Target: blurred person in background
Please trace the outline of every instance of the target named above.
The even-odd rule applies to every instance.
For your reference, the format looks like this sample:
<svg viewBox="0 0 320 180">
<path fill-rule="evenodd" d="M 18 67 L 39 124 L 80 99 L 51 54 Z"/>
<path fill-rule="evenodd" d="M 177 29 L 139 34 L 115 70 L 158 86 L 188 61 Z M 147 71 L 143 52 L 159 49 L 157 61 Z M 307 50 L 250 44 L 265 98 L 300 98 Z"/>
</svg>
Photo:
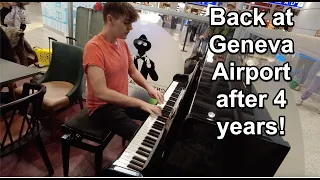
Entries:
<svg viewBox="0 0 320 180">
<path fill-rule="evenodd" d="M 225 36 L 227 41 L 231 39 L 232 38 L 236 27 L 231 27 L 226 24 L 222 26 L 209 26 L 206 30 L 200 37 L 201 40 L 205 40 L 205 39 L 209 38 L 208 41 L 210 41 L 210 38 L 214 35 L 220 34 L 224 36 Z M 227 3 L 226 12 L 225 16 L 226 15 L 232 11 L 239 12 L 241 11 L 236 8 L 236 2 L 229 2 Z M 224 60 L 225 60 L 227 53 L 222 53 L 224 54 L 219 54 L 214 56 L 214 58 L 218 58 Z"/>
<path fill-rule="evenodd" d="M 24 31 L 26 28 L 26 24 L 30 24 L 31 22 L 27 11 L 25 7 L 25 6 L 29 4 L 29 2 L 9 2 L 5 4 L 1 10 L 1 24 L 7 27 L 14 27 L 18 29 L 20 29 Z"/>
<path fill-rule="evenodd" d="M 312 94 L 320 90 L 320 62 L 318 61 L 316 61 L 312 66 L 309 72 L 309 75 L 314 77 L 311 83 L 305 91 L 301 94 L 300 99 L 295 103 L 299 106 L 303 104 L 303 100 L 304 101 L 309 98 Z M 320 37 L 320 28 L 315 34 L 316 37 Z M 318 110 L 318 113 L 320 113 L 320 107 Z"/>
<path fill-rule="evenodd" d="M 96 3 L 93 8 L 94 10 L 101 11 L 102 13 L 103 9 L 103 3 L 101 2 L 96 2 Z"/>
<path fill-rule="evenodd" d="M 9 14 L 11 11 L 11 3 L 9 2 L 0 2 L 0 13 L 1 21 L 1 25 L 6 26 L 7 26 L 4 22 L 4 20 L 7 14 Z"/>
<path fill-rule="evenodd" d="M 200 45 L 201 46 L 200 49 L 201 54 L 204 55 L 205 55 L 208 43 L 210 39 L 210 37 L 208 37 L 204 39 L 200 39 L 200 36 L 205 33 L 205 32 L 209 26 L 209 23 L 206 23 L 204 22 L 200 24 L 197 29 L 196 34 L 196 40 L 195 44 L 193 48 L 192 55 L 190 56 L 194 56 L 197 52 Z M 209 15 L 206 16 L 209 17 Z"/>
</svg>

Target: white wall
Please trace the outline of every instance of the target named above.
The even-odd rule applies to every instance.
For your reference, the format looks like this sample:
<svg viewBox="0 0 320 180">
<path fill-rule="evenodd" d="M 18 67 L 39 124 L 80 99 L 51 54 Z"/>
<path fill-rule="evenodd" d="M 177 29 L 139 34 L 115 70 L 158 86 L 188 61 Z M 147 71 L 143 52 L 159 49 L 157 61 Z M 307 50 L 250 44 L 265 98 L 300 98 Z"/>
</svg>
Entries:
<svg viewBox="0 0 320 180">
<path fill-rule="evenodd" d="M 62 33 L 66 36 L 68 35 L 68 10 L 69 10 L 68 6 L 68 2 L 41 2 L 42 4 L 42 12 L 43 24 L 52 28 Z M 95 2 L 73 2 L 73 18 L 74 30 L 75 28 L 75 23 L 76 13 L 77 7 L 81 6 L 84 7 L 93 8 Z"/>
<path fill-rule="evenodd" d="M 299 15 L 294 19 L 295 21 L 295 26 L 292 31 L 298 34 L 302 34 L 307 35 L 314 36 L 317 30 L 320 29 L 320 2 L 305 2 L 305 4 L 303 8 L 300 11 Z"/>
</svg>

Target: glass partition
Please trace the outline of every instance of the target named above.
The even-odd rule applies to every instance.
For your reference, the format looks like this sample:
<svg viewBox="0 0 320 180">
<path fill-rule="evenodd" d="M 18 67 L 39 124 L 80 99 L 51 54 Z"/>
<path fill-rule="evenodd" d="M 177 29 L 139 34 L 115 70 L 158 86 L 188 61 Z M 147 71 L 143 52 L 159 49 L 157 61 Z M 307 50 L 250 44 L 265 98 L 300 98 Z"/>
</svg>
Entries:
<svg viewBox="0 0 320 180">
<path fill-rule="evenodd" d="M 291 32 L 285 32 L 272 30 L 264 28 L 243 28 L 241 27 L 236 30 L 234 37 L 239 40 L 242 39 L 252 39 L 255 41 L 258 39 L 272 39 L 274 40 L 278 38 L 282 39 L 289 38 L 293 40 L 294 44 L 294 54 L 283 54 L 279 49 L 277 53 L 273 53 L 269 50 L 264 54 L 247 54 L 235 55 L 239 57 L 239 65 L 254 66 L 260 67 L 267 66 L 278 66 L 288 62 L 291 67 L 291 71 L 290 74 L 292 78 L 292 82 L 288 82 L 291 89 L 303 92 L 307 90 L 309 86 L 314 86 L 312 83 L 320 84 L 320 81 L 315 79 L 320 78 L 320 38 L 302 35 Z M 320 86 L 315 85 L 318 87 L 311 92 L 313 100 L 320 102 Z"/>
</svg>

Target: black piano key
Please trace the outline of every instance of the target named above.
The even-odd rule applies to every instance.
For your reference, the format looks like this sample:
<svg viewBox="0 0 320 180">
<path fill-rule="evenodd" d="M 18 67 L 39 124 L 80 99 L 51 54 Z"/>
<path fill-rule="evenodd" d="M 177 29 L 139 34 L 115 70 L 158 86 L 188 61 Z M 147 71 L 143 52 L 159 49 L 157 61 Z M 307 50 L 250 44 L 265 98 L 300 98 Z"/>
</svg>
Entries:
<svg viewBox="0 0 320 180">
<path fill-rule="evenodd" d="M 173 97 L 177 99 L 179 96 L 179 94 L 175 93 L 173 93 L 172 92 L 171 97 Z"/>
<path fill-rule="evenodd" d="M 183 88 L 177 88 L 172 92 L 176 93 L 180 93 L 182 89 Z"/>
<path fill-rule="evenodd" d="M 149 137 L 151 136 L 146 136 L 145 139 L 147 139 L 155 143 L 156 143 L 156 139 Z"/>
<path fill-rule="evenodd" d="M 164 128 L 157 125 L 156 126 L 155 124 L 151 127 L 160 131 Z"/>
<path fill-rule="evenodd" d="M 163 128 L 164 126 L 165 125 L 157 121 L 155 121 L 154 124 L 156 124 L 158 126 Z"/>
<path fill-rule="evenodd" d="M 166 104 L 166 106 L 174 107 L 172 106 L 174 106 L 176 101 L 172 101 L 168 100 Z"/>
<path fill-rule="evenodd" d="M 173 108 L 168 107 L 164 107 L 162 110 L 162 112 L 166 112 L 170 113 L 172 109 Z"/>
<path fill-rule="evenodd" d="M 130 164 L 136 165 L 137 166 L 141 168 L 143 168 L 144 164 L 136 160 L 132 159 L 130 162 Z"/>
<path fill-rule="evenodd" d="M 172 96 L 167 100 L 169 101 L 176 102 L 177 100 L 177 98 L 173 96 Z"/>
<path fill-rule="evenodd" d="M 153 124 L 154 127 L 157 127 L 162 129 L 164 125 L 157 121 L 156 120 Z"/>
<path fill-rule="evenodd" d="M 146 161 L 139 157 L 135 156 L 132 158 L 132 159 L 136 160 L 144 164 L 145 164 Z"/>
<path fill-rule="evenodd" d="M 170 113 L 171 112 L 162 111 L 162 116 L 167 118 L 168 116 L 169 118 Z"/>
<path fill-rule="evenodd" d="M 156 138 L 158 138 L 158 135 L 151 132 L 148 132 L 148 134 Z"/>
<path fill-rule="evenodd" d="M 139 147 L 138 149 L 145 152 L 150 154 L 152 152 L 148 150 L 143 147 Z"/>
<path fill-rule="evenodd" d="M 158 140 L 155 138 L 147 135 L 146 138 L 147 138 L 156 142 Z"/>
<path fill-rule="evenodd" d="M 160 135 L 160 133 L 152 129 L 151 128 L 149 132 L 156 133 L 154 134 Z"/>
<path fill-rule="evenodd" d="M 130 163 L 127 167 L 135 170 L 139 172 L 141 172 L 143 169 L 135 165 Z"/>
<path fill-rule="evenodd" d="M 177 86 L 174 91 L 179 91 L 180 92 L 183 88 L 180 86 L 181 87 Z"/>
<path fill-rule="evenodd" d="M 147 158 L 149 157 L 149 153 L 145 153 L 144 151 L 138 150 L 137 149 L 136 153 Z"/>
<path fill-rule="evenodd" d="M 168 106 L 164 106 L 162 110 L 164 111 L 171 112 L 173 108 L 173 107 Z"/>
<path fill-rule="evenodd" d="M 144 142 L 151 144 L 154 148 L 155 144 L 155 142 L 145 138 L 143 141 Z"/>
<path fill-rule="evenodd" d="M 155 147 L 153 145 L 144 141 L 141 143 L 141 144 L 147 147 L 151 148 Z"/>
<path fill-rule="evenodd" d="M 167 118 L 160 116 L 158 116 L 157 119 L 158 120 L 162 122 L 166 122 L 167 120 Z"/>
</svg>

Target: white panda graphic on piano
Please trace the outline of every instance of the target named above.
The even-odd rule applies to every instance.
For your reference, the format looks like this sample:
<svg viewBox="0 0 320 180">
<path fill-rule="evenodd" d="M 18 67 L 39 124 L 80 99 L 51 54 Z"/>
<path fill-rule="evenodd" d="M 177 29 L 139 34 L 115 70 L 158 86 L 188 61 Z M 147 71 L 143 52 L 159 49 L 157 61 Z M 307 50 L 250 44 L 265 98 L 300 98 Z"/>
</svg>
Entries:
<svg viewBox="0 0 320 180">
<path fill-rule="evenodd" d="M 139 53 L 134 56 L 134 63 L 137 69 L 139 70 L 140 67 L 140 71 L 144 78 L 147 80 L 148 76 L 150 76 L 153 81 L 158 81 L 158 75 L 155 69 L 155 65 L 153 61 L 146 55 L 146 52 L 150 50 L 151 48 L 151 44 L 147 39 L 147 38 L 143 33 L 139 38 L 135 39 L 133 43 L 138 52 Z"/>
</svg>

